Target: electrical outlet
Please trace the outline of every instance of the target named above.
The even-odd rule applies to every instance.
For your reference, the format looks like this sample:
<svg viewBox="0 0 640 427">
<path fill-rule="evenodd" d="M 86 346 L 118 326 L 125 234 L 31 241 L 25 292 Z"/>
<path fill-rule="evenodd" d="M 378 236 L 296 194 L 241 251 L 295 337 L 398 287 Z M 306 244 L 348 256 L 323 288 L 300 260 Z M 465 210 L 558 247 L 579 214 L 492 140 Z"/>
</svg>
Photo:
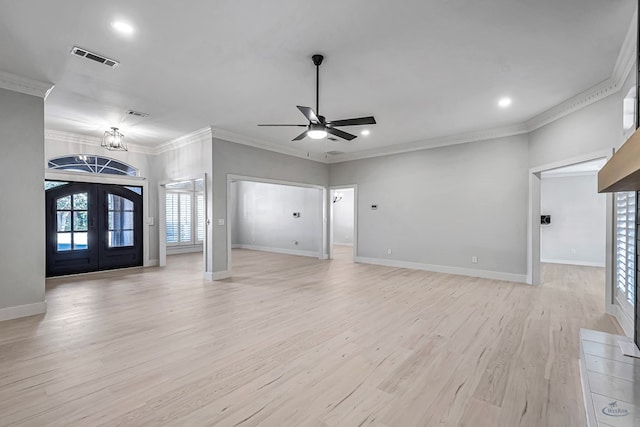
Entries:
<svg viewBox="0 0 640 427">
<path fill-rule="evenodd" d="M 577 252 L 576 248 L 571 248 L 571 254 L 575 255 Z"/>
<path fill-rule="evenodd" d="M 475 264 L 478 263 L 478 257 L 476 256 L 472 256 L 471 261 L 471 262 Z"/>
<path fill-rule="evenodd" d="M 390 255 L 392 254 L 392 249 L 387 249 L 387 254 Z"/>
</svg>

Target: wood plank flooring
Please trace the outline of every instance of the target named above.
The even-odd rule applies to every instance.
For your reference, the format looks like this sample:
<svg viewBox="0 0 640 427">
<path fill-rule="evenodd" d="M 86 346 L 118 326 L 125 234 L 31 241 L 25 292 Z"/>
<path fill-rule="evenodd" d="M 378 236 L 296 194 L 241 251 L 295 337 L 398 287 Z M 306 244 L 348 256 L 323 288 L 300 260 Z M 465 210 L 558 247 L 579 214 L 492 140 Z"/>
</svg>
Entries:
<svg viewBox="0 0 640 427">
<path fill-rule="evenodd" d="M 0 323 L 0 425 L 40 426 L 199 425 L 235 426 L 585 426 L 578 367 L 580 327 L 620 334 L 612 320 L 604 312 L 603 269 L 550 265 L 544 266 L 544 285 L 538 287 L 474 278 L 352 263 L 347 256 L 330 261 L 234 249 L 234 278 L 212 283 L 202 279 L 201 255 L 169 256 L 168 267 L 105 273 L 90 277 L 48 280 L 48 314 Z"/>
</svg>

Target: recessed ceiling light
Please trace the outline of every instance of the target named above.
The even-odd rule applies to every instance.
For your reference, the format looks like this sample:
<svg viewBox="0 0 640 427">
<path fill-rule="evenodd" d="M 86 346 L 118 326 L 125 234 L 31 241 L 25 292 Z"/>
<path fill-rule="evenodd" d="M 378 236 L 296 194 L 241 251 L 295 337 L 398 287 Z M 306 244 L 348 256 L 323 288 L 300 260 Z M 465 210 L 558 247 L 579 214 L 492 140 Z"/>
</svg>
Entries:
<svg viewBox="0 0 640 427">
<path fill-rule="evenodd" d="M 132 34 L 134 31 L 133 27 L 129 24 L 121 21 L 115 21 L 111 23 L 111 24 L 114 29 L 124 34 Z"/>
<path fill-rule="evenodd" d="M 502 108 L 504 108 L 509 107 L 512 103 L 512 102 L 511 98 L 505 97 L 503 98 L 501 98 L 498 102 L 498 106 Z"/>
<path fill-rule="evenodd" d="M 367 129 L 365 129 L 361 131 L 361 135 L 366 136 L 368 136 L 370 133 L 371 132 Z"/>
</svg>

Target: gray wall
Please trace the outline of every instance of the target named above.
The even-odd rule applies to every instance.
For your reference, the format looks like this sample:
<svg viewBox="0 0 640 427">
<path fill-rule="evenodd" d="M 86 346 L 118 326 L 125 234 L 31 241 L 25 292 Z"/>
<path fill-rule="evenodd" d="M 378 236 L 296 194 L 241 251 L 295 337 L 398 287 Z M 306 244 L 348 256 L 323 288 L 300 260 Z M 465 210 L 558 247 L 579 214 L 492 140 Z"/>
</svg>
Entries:
<svg viewBox="0 0 640 427">
<path fill-rule="evenodd" d="M 320 256 L 322 248 L 322 225 L 320 215 L 322 208 L 321 191 L 317 189 L 246 181 L 235 181 L 236 195 L 232 189 L 232 216 L 229 223 L 232 229 L 232 243 L 237 247 L 312 256 Z M 300 212 L 300 217 L 294 217 L 293 212 Z M 235 223 L 233 215 L 235 209 Z"/>
<path fill-rule="evenodd" d="M 619 92 L 534 131 L 529 134 L 529 167 L 535 167 L 565 160 L 619 146 L 623 141 L 622 110 L 622 101 L 624 94 Z"/>
<path fill-rule="evenodd" d="M 551 215 L 552 221 L 550 225 L 541 226 L 541 261 L 605 267 L 606 195 L 597 193 L 597 174 L 577 176 L 543 177 L 541 184 L 541 213 Z"/>
<path fill-rule="evenodd" d="M 213 271 L 222 272 L 227 270 L 227 250 L 231 243 L 227 239 L 227 226 L 217 225 L 218 219 L 227 219 L 227 175 L 231 174 L 316 185 L 326 187 L 328 183 L 328 168 L 325 164 L 230 142 L 218 139 L 213 137 L 213 224 Z"/>
<path fill-rule="evenodd" d="M 45 227 L 44 214 L 45 210 L 44 189 L 44 103 L 42 98 L 0 89 L 0 144 L 3 150 L 0 160 L 0 193 L 3 199 L 0 208 L 2 244 L 0 248 L 0 309 L 16 306 L 43 303 L 45 299 Z"/>
<path fill-rule="evenodd" d="M 342 194 L 342 199 L 336 203 L 332 203 L 333 215 L 333 240 L 334 244 L 353 245 L 354 229 L 354 190 L 349 188 L 335 190 L 331 193 L 339 193 Z M 333 194 L 331 196 L 331 200 L 333 200 Z"/>
<path fill-rule="evenodd" d="M 358 256 L 491 271 L 521 274 L 526 274 L 526 242 L 528 195 L 528 139 L 522 135 L 389 156 L 335 164 L 330 166 L 330 185 L 358 184 Z M 471 256 L 478 256 L 478 264 L 471 264 Z M 371 210 L 372 204 L 378 204 L 378 210 Z M 389 248 L 393 254 L 386 254 Z"/>
</svg>

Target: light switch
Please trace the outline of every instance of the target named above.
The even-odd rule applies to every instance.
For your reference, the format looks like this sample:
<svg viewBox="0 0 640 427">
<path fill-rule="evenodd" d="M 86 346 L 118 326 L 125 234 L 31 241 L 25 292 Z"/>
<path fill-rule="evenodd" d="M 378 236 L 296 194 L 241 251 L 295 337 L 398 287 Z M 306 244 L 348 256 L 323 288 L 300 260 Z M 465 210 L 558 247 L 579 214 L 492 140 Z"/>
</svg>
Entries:
<svg viewBox="0 0 640 427">
<path fill-rule="evenodd" d="M 153 226 L 154 224 L 154 217 L 149 217 L 148 220 L 148 224 L 149 226 Z"/>
<path fill-rule="evenodd" d="M 224 226 L 225 224 L 225 219 L 222 218 L 217 220 L 219 221 L 217 222 L 219 226 Z"/>
</svg>

